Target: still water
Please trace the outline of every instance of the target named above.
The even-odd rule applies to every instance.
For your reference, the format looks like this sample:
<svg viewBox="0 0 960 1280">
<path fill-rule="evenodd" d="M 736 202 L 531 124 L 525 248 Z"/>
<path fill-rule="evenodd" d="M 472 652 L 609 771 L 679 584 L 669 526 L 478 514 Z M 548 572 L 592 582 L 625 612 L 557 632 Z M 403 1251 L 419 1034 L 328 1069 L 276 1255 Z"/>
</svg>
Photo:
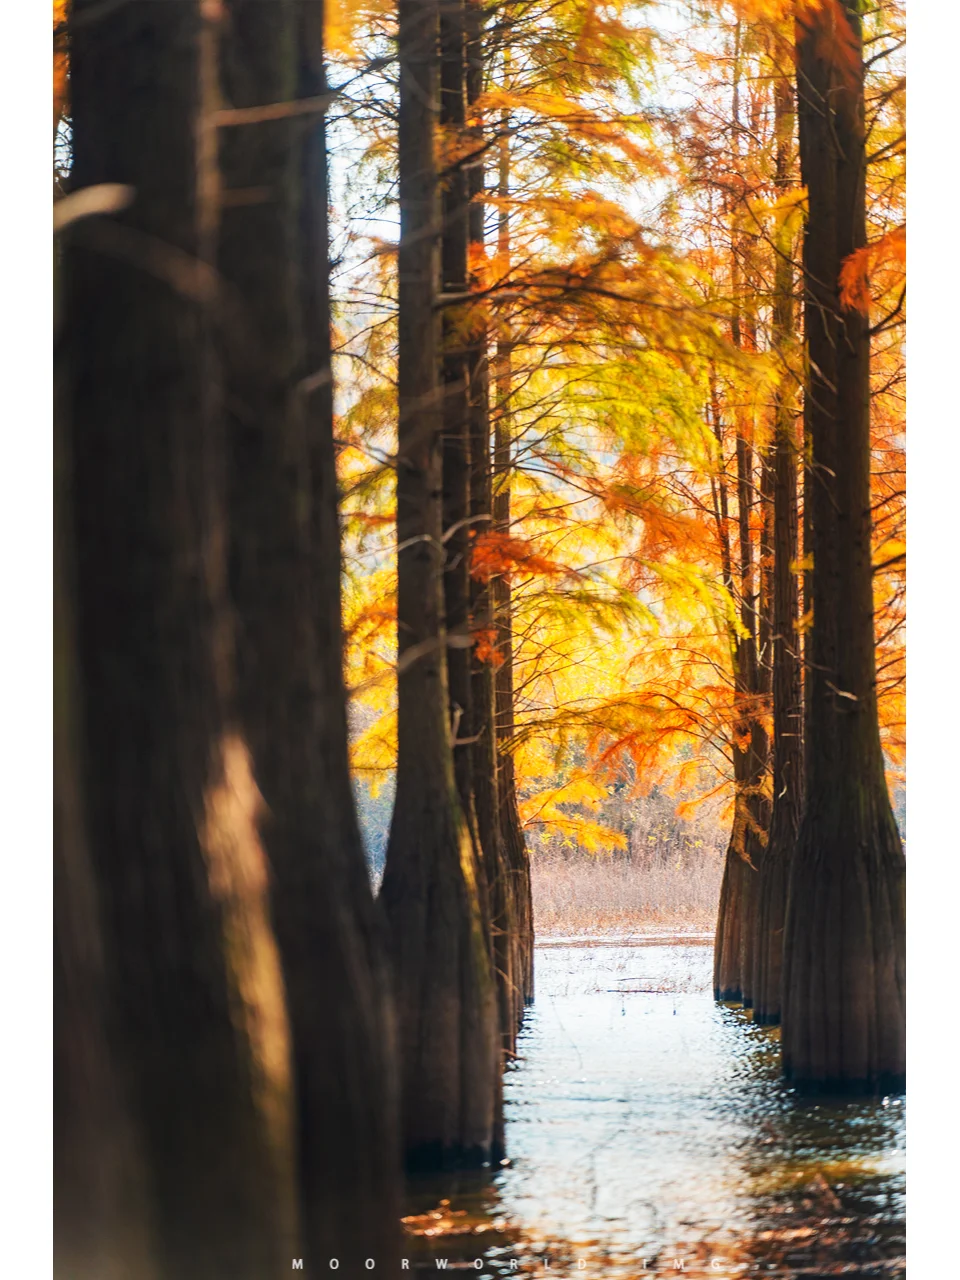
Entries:
<svg viewBox="0 0 960 1280">
<path fill-rule="evenodd" d="M 778 1077 L 777 1031 L 755 1027 L 741 1010 L 716 1005 L 711 997 L 712 946 L 667 940 L 637 946 L 614 941 L 593 945 L 563 939 L 541 942 L 536 950 L 536 1004 L 529 1010 L 506 1086 L 508 1165 L 491 1176 L 467 1176 L 412 1187 L 406 1223 L 410 1271 L 423 1275 L 449 1269 L 478 1276 L 533 1275 L 632 1280 L 643 1275 L 817 1277 L 833 1274 L 898 1277 L 903 1275 L 904 1121 L 902 1096 L 855 1102 L 799 1099 Z"/>
</svg>

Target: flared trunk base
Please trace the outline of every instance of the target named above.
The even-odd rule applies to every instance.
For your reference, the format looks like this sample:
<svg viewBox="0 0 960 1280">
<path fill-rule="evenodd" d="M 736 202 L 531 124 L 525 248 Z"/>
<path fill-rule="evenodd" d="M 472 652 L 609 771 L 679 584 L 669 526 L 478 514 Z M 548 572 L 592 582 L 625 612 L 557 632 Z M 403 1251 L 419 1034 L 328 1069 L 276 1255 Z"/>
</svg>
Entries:
<svg viewBox="0 0 960 1280">
<path fill-rule="evenodd" d="M 852 780 L 827 802 L 813 802 L 804 815 L 789 873 L 785 930 L 782 1025 L 783 1075 L 801 1089 L 835 1093 L 870 1093 L 903 1086 L 905 1067 L 905 860 L 882 774 L 872 784 Z"/>
</svg>

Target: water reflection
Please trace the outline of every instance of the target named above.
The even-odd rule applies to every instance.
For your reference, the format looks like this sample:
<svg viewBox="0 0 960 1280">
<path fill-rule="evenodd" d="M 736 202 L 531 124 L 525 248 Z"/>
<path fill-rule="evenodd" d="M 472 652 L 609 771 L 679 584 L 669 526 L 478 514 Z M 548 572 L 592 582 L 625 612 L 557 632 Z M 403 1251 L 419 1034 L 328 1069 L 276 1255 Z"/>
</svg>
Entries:
<svg viewBox="0 0 960 1280">
<path fill-rule="evenodd" d="M 712 949 L 702 945 L 543 947 L 537 951 L 537 1000 L 520 1039 L 520 1059 L 506 1081 L 509 1167 L 487 1177 L 465 1175 L 443 1184 L 422 1182 L 411 1189 L 407 1226 L 411 1270 L 466 1269 L 478 1276 L 533 1274 L 629 1280 L 646 1274 L 816 1276 L 838 1268 L 857 1275 L 903 1275 L 904 1126 L 902 1100 L 802 1102 L 778 1076 L 775 1030 L 756 1028 L 742 1011 L 715 1005 L 710 994 Z"/>
</svg>

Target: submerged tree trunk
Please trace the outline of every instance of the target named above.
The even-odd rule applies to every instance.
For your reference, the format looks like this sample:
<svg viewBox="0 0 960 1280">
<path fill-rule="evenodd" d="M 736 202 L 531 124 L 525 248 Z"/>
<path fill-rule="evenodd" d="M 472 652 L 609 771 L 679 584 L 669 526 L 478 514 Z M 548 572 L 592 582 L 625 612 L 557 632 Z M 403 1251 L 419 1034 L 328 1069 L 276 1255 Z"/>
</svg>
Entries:
<svg viewBox="0 0 960 1280">
<path fill-rule="evenodd" d="M 400 1175 L 393 1033 L 380 913 L 375 907 L 364 860 L 348 771 L 346 709 L 341 664 L 340 552 L 333 431 L 327 248 L 326 146 L 323 114 L 258 120 L 256 108 L 325 94 L 321 5 L 309 0 L 227 0 L 221 50 L 224 108 L 249 112 L 221 130 L 222 217 L 218 264 L 229 294 L 231 326 L 224 336 L 231 529 L 230 587 L 236 608 L 237 708 L 264 803 L 258 822 L 272 874 L 274 910 L 289 999 L 297 1112 L 297 1161 L 304 1252 L 314 1274 L 332 1255 L 357 1268 L 366 1257 L 397 1258 Z"/>
<path fill-rule="evenodd" d="M 434 154 L 438 12 L 436 0 L 401 0 L 399 17 L 400 97 L 399 142 L 401 237 L 399 252 L 399 431 L 397 465 L 398 607 L 398 747 L 397 788 L 381 895 L 390 922 L 401 1043 L 403 1144 L 409 1164 L 439 1164 L 490 1158 L 499 1065 L 495 991 L 480 904 L 473 845 L 456 789 L 451 751 L 444 624 L 442 611 L 441 456 L 442 409 L 437 378 L 437 180 Z"/>
<path fill-rule="evenodd" d="M 733 825 L 725 857 L 714 946 L 714 999 L 727 1002 L 739 1002 L 742 998 L 742 969 L 744 918 L 744 905 L 749 893 L 746 876 L 755 872 L 747 864 L 745 856 L 748 845 L 748 832 L 751 819 L 746 790 L 750 773 L 750 753 L 734 744 L 734 785 L 736 789 Z"/>
<path fill-rule="evenodd" d="M 767 757 L 767 734 L 759 718 L 764 692 L 759 687 L 755 641 L 751 635 L 734 639 L 735 699 L 741 716 L 734 728 L 733 755 L 735 796 L 733 824 L 725 858 L 715 937 L 714 968 L 714 993 L 717 1000 L 742 1002 L 749 1009 L 753 1002 L 754 943 L 759 873 L 765 853 L 769 804 L 763 788 Z"/>
<path fill-rule="evenodd" d="M 502 1045 L 506 1056 L 513 1057 L 523 1011 L 517 902 L 517 878 L 507 856 L 502 830 L 499 762 L 496 735 L 495 700 L 495 631 L 492 587 L 487 577 L 470 575 L 470 605 L 475 644 L 471 652 L 472 705 L 470 730 L 478 836 L 490 879 L 491 927 Z M 493 518 L 493 463 L 491 433 L 487 314 L 484 304 L 476 304 L 468 312 L 467 374 L 470 428 L 471 488 L 470 510 L 474 537 L 490 532 Z M 476 267 L 484 252 L 484 205 L 479 198 L 484 191 L 483 130 L 475 121 L 469 139 L 471 146 L 468 171 L 469 219 L 469 244 L 472 257 L 470 284 L 479 286 Z M 483 91 L 483 9 L 477 0 L 466 0 L 467 101 L 474 115 Z"/>
<path fill-rule="evenodd" d="M 753 497 L 753 451 L 742 429 L 738 428 L 736 447 L 739 564 L 735 581 L 728 529 L 728 501 L 724 476 L 718 480 L 716 514 L 720 534 L 725 584 L 733 599 L 740 602 L 740 620 L 744 635 L 731 630 L 730 641 L 734 672 L 734 703 L 738 717 L 732 736 L 735 797 L 733 822 L 724 865 L 714 949 L 714 993 L 716 1000 L 752 1002 L 752 951 L 758 871 L 764 852 L 768 803 L 763 790 L 767 756 L 767 735 L 760 718 L 764 694 L 758 651 L 760 614 L 750 520 Z M 718 406 L 714 406 L 714 423 L 718 444 L 723 447 Z M 740 346 L 739 318 L 735 322 L 734 341 Z"/>
<path fill-rule="evenodd" d="M 734 1001 L 740 999 L 739 965 L 741 924 L 742 876 L 739 857 L 731 856 L 732 834 L 726 851 L 719 899 L 714 945 L 713 986 L 715 1000 Z M 720 548 L 723 583 L 732 601 L 735 597 L 729 527 L 729 502 L 723 456 L 723 436 L 718 396 L 715 379 L 711 377 L 711 397 L 709 409 L 716 441 L 721 469 L 712 486 L 715 520 Z M 745 757 L 735 737 L 731 747 L 735 793 L 734 830 L 741 825 L 742 779 L 745 774 Z M 738 636 L 731 628 L 729 638 L 734 663 L 736 668 Z"/>
<path fill-rule="evenodd" d="M 503 574 L 493 577 L 490 586 L 497 664 L 493 673 L 495 736 L 498 758 L 499 820 L 504 854 L 513 882 L 516 946 L 514 979 L 519 999 L 524 1006 L 534 1002 L 534 928 L 530 863 L 518 807 L 512 742 L 515 732 L 513 657 L 513 611 L 510 579 Z M 511 475 L 512 467 L 511 406 L 512 384 L 510 336 L 501 323 L 496 342 L 494 379 L 496 404 L 493 463 L 496 486 L 492 500 L 493 528 L 498 534 L 510 536 L 511 528 Z M 509 196 L 509 144 L 505 118 L 500 125 L 498 195 L 505 202 Z M 505 268 L 510 256 L 510 229 L 508 208 L 501 206 L 498 219 L 498 258 Z"/>
<path fill-rule="evenodd" d="M 720 537 L 724 582 L 733 602 L 738 602 L 742 634 L 730 629 L 736 721 L 732 734 L 735 798 L 734 817 L 721 886 L 714 954 L 714 996 L 720 1000 L 752 1003 L 753 950 L 757 878 L 765 846 L 768 803 L 763 789 L 767 760 L 767 736 L 761 719 L 765 686 L 761 670 L 761 566 L 756 563 L 751 529 L 751 511 L 755 501 L 754 456 L 751 425 L 738 417 L 736 424 L 736 476 L 738 555 L 736 578 L 730 544 L 725 476 L 719 476 L 715 513 Z M 732 151 L 739 154 L 742 23 L 736 25 L 733 65 Z M 731 317 L 731 337 L 735 347 L 756 350 L 756 321 L 752 313 L 742 314 L 738 303 Z M 743 239 L 736 208 L 732 208 L 731 274 L 734 299 L 741 297 Z M 719 405 L 713 391 L 714 429 L 722 459 L 723 442 Z"/>
<path fill-rule="evenodd" d="M 475 372 L 476 360 L 473 310 L 469 304 L 469 258 L 472 216 L 470 198 L 475 184 L 466 150 L 470 144 L 466 129 L 468 82 L 468 16 L 464 0 L 440 7 L 440 121 L 446 166 L 441 183 L 442 232 L 441 243 L 442 319 L 441 381 L 443 390 L 443 494 L 444 594 L 450 717 L 455 777 L 460 802 L 473 839 L 479 895 L 490 961 L 498 992 L 498 1007 L 502 1009 L 503 967 L 499 960 L 503 945 L 496 899 L 501 892 L 498 849 L 490 838 L 490 779 L 482 773 L 486 762 L 478 750 L 484 689 L 474 676 L 473 653 L 477 640 L 471 561 L 471 544 L 481 526 L 475 501 L 477 483 L 474 432 L 479 407 Z M 498 1070 L 494 1117 L 493 1155 L 503 1154 L 502 1074 Z"/>
<path fill-rule="evenodd" d="M 141 0 L 105 9 L 90 0 L 72 8 L 73 184 L 124 183 L 136 191 L 132 209 L 115 220 L 78 224 L 66 245 L 64 331 L 69 380 L 67 445 L 73 506 L 69 538 L 75 553 L 77 742 L 89 851 L 101 914 L 111 1036 L 142 1156 L 157 1272 L 190 1280 L 225 1274 L 258 1280 L 287 1268 L 296 1246 L 288 1034 L 285 995 L 268 911 L 265 863 L 255 824 L 256 795 L 246 743 L 229 715 L 232 661 L 226 581 L 225 465 L 210 324 L 215 288 L 211 265 L 217 214 L 211 114 L 216 104 L 216 30 L 200 0 L 170 5 Z"/>
<path fill-rule="evenodd" d="M 796 26 L 801 169 L 810 200 L 804 247 L 805 313 L 809 356 L 808 393 L 813 456 L 806 501 L 813 502 L 813 625 L 808 673 L 810 738 L 804 809 L 788 883 L 783 981 L 782 1044 L 784 1074 L 800 1086 L 855 1091 L 902 1086 L 905 1073 L 905 861 L 887 790 L 878 725 L 871 565 L 869 324 L 867 316 L 840 303 L 839 278 L 843 262 L 865 243 L 865 144 L 862 39 L 857 8 L 848 3 L 821 10 L 806 10 Z"/>
<path fill-rule="evenodd" d="M 761 718 L 766 716 L 772 689 L 774 482 L 774 451 L 771 445 L 762 450 L 759 457 L 760 483 L 759 487 L 760 527 L 757 549 L 756 661 L 753 720 L 750 727 L 753 771 L 747 800 L 752 819 L 746 842 L 750 857 L 744 882 L 743 927 L 741 933 L 741 997 L 744 1008 L 753 1009 L 755 1001 L 756 949 L 762 871 L 766 861 L 771 802 L 766 792 L 769 758 L 769 737 Z"/>
<path fill-rule="evenodd" d="M 513 658 L 513 623 L 511 587 L 506 575 L 500 575 L 490 582 L 498 664 L 493 673 L 495 722 L 498 757 L 499 821 L 505 861 L 512 879 L 515 935 L 514 982 L 520 1006 L 518 1016 L 534 999 L 534 926 L 530 862 L 518 806 L 512 743 L 516 730 L 514 704 Z M 498 407 L 495 434 L 495 469 L 499 482 L 493 504 L 496 531 L 508 532 L 510 527 L 510 474 L 512 449 L 509 426 L 509 410 L 505 407 L 509 396 L 509 349 L 498 343 L 497 365 Z"/>
<path fill-rule="evenodd" d="M 754 1022 L 773 1025 L 780 1021 L 783 938 L 787 869 L 796 838 L 802 794 L 803 728 L 797 569 L 798 547 L 797 446 L 793 396 L 789 389 L 792 372 L 787 365 L 796 339 L 793 298 L 794 276 L 791 239 L 784 223 L 775 245 L 776 254 L 773 313 L 773 345 L 781 362 L 782 374 L 774 405 L 774 556 L 772 663 L 773 693 L 773 804 L 767 848 L 760 871 L 757 906 L 753 1008 Z M 794 112 L 790 82 L 781 76 L 775 84 L 775 123 L 777 139 L 777 190 L 785 194 L 791 183 Z"/>
</svg>

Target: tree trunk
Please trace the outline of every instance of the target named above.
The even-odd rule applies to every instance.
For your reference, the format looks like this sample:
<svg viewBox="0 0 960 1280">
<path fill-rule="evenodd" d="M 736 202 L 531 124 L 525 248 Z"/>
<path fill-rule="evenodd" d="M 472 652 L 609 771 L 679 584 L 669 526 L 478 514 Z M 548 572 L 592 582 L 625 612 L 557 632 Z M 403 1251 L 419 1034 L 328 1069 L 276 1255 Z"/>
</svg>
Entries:
<svg viewBox="0 0 960 1280">
<path fill-rule="evenodd" d="M 759 721 L 769 703 L 772 689 L 773 580 L 774 484 L 774 446 L 759 451 L 761 524 L 757 549 L 756 642 L 756 668 L 754 678 L 754 705 L 751 733 L 753 773 L 748 803 L 753 820 L 747 842 L 751 859 L 744 880 L 745 897 L 741 938 L 741 997 L 744 1008 L 753 1009 L 755 1001 L 756 950 L 761 877 L 766 858 L 770 812 L 770 802 L 764 789 L 769 761 L 769 744 L 766 729 Z"/>
<path fill-rule="evenodd" d="M 719 903 L 714 950 L 714 999 L 726 1002 L 739 1002 L 742 998 L 742 939 L 744 924 L 744 903 L 749 890 L 745 882 L 746 875 L 752 872 L 745 859 L 750 818 L 745 788 L 749 770 L 749 753 L 734 744 L 734 785 L 736 789 L 733 824 L 725 858 Z"/>
<path fill-rule="evenodd" d="M 482 387 L 475 385 L 476 345 L 473 308 L 467 303 L 472 213 L 469 201 L 476 181 L 465 160 L 468 80 L 467 10 L 463 0 L 440 7 L 440 120 L 448 165 L 442 179 L 442 232 L 441 247 L 442 309 L 443 465 L 444 595 L 451 728 L 455 776 L 459 798 L 473 839 L 481 910 L 500 1011 L 503 1007 L 504 968 L 500 958 L 504 943 L 496 899 L 501 892 L 498 850 L 490 840 L 490 781 L 482 773 L 485 761 L 478 749 L 484 688 L 474 675 L 473 653 L 477 640 L 470 544 L 483 526 L 477 521 L 474 432 Z M 504 1153 L 502 1075 L 498 1070 L 494 1117 L 493 1154 L 498 1158 Z"/>
<path fill-rule="evenodd" d="M 496 1022 L 496 997 L 480 904 L 474 850 L 455 785 L 450 737 L 445 634 L 442 612 L 441 473 L 442 410 L 437 377 L 437 181 L 434 152 L 438 15 L 436 0 L 401 0 L 399 15 L 400 96 L 399 147 L 401 238 L 399 249 L 399 421 L 397 467 L 398 602 L 398 747 L 397 788 L 381 895 L 390 922 L 398 1005 L 402 1069 L 402 1133 L 408 1163 L 424 1165 L 486 1160 L 491 1152 L 499 1059 Z"/>
<path fill-rule="evenodd" d="M 103 11 L 93 0 L 72 7 L 73 184 L 124 183 L 136 188 L 133 207 L 116 221 L 79 224 L 69 240 L 65 265 L 64 337 L 69 363 L 69 457 L 76 578 L 77 720 L 88 843 L 101 909 L 112 1035 L 144 1162 L 157 1272 L 190 1280 L 225 1274 L 257 1280 L 286 1268 L 295 1245 L 289 1051 L 285 996 L 267 905 L 266 868 L 254 821 L 258 798 L 246 744 L 229 716 L 232 662 L 226 580 L 225 464 L 211 333 L 217 176 L 210 118 L 215 104 L 216 30 L 199 1 L 168 5 L 139 0 Z"/>
<path fill-rule="evenodd" d="M 738 1001 L 742 995 L 739 975 L 742 888 L 742 860 L 736 853 L 734 834 L 742 829 L 744 820 L 742 786 L 746 771 L 745 755 L 735 736 L 732 744 L 735 796 L 734 823 L 725 856 L 715 933 L 713 986 L 715 1000 Z M 729 503 L 723 456 L 723 434 L 718 391 L 715 378 L 711 377 L 711 397 L 709 406 L 721 469 L 716 481 L 712 483 L 714 513 L 720 549 L 723 583 L 732 600 L 735 596 L 729 521 Z M 731 627 L 729 637 L 734 668 L 736 673 L 739 636 Z"/>
<path fill-rule="evenodd" d="M 491 580 L 491 598 L 498 664 L 493 674 L 501 834 L 505 858 L 514 882 L 516 948 L 514 980 L 523 1006 L 532 1004 L 534 996 L 534 928 L 530 863 L 518 807 L 512 742 L 515 732 L 513 665 L 513 618 L 511 588 L 509 577 L 500 574 Z M 492 499 L 493 527 L 498 534 L 511 534 L 511 482 L 512 462 L 511 407 L 512 383 L 510 336 L 502 320 L 497 335 L 495 357 L 496 410 L 493 465 L 497 488 Z M 509 144 L 506 117 L 500 123 L 498 193 L 501 200 L 509 198 Z M 509 211 L 501 205 L 498 220 L 498 257 L 504 269 L 510 258 Z"/>
<path fill-rule="evenodd" d="M 518 806 L 514 762 L 511 743 L 516 731 L 514 707 L 512 602 L 510 581 L 502 574 L 490 581 L 498 665 L 493 673 L 496 737 L 498 756 L 499 822 L 505 861 L 514 884 L 513 895 L 516 945 L 514 982 L 521 1007 L 532 1004 L 534 996 L 534 927 L 530 862 Z M 512 449 L 509 426 L 509 410 L 505 408 L 509 395 L 509 349 L 498 341 L 497 361 L 498 407 L 495 434 L 495 470 L 499 479 L 493 506 L 496 531 L 508 532 L 510 527 L 510 474 Z"/>
<path fill-rule="evenodd" d="M 797 447 L 793 397 L 789 390 L 789 356 L 796 340 L 793 299 L 794 276 L 791 238 L 783 225 L 777 238 L 772 332 L 774 347 L 784 368 L 774 405 L 774 557 L 772 663 L 773 687 L 773 804 L 768 843 L 760 872 L 757 908 L 753 1020 L 761 1024 L 779 1023 L 787 865 L 796 839 L 802 795 L 803 733 L 802 694 L 798 622 L 798 580 L 795 566 L 798 556 Z M 775 84 L 775 124 L 777 140 L 777 191 L 785 195 L 791 184 L 794 115 L 791 84 L 782 76 Z"/>
<path fill-rule="evenodd" d="M 471 575 L 470 594 L 472 624 L 477 643 L 472 650 L 472 704 L 471 729 L 475 799 L 480 844 L 491 881 L 491 921 L 502 1046 L 508 1058 L 515 1054 L 516 1038 L 523 1015 L 522 985 L 519 976 L 520 950 L 517 903 L 517 877 L 508 859 L 502 832 L 499 765 L 496 736 L 495 703 L 495 627 L 491 582 Z M 471 517 L 476 535 L 489 532 L 492 526 L 493 489 L 487 319 L 485 304 L 477 304 L 468 313 L 467 373 L 469 392 L 471 480 Z M 472 145 L 468 174 L 470 252 L 477 261 L 484 255 L 484 168 L 482 156 L 483 128 L 475 122 L 468 139 Z M 477 0 L 466 0 L 467 101 L 474 114 L 483 91 L 483 10 Z M 471 268 L 471 285 L 478 286 L 475 268 Z"/>
<path fill-rule="evenodd" d="M 292 1026 L 300 1209 L 305 1252 L 315 1274 L 331 1255 L 360 1267 L 366 1256 L 395 1260 L 398 1252 L 399 1164 L 392 1022 L 385 965 L 385 933 L 370 891 L 348 770 L 346 706 L 341 664 L 340 551 L 334 448 L 328 287 L 325 117 L 315 114 L 271 121 L 253 119 L 221 129 L 222 210 L 218 264 L 229 293 L 232 328 L 225 336 L 230 518 L 230 586 L 236 609 L 237 709 L 265 803 L 259 826 L 273 875 L 273 898 Z M 222 88 L 226 109 L 246 110 L 325 94 L 321 6 L 310 0 L 226 0 L 222 50 Z"/>
<path fill-rule="evenodd" d="M 720 529 L 725 585 L 740 609 L 740 620 L 745 636 L 731 631 L 730 639 L 734 676 L 734 699 L 737 717 L 732 736 L 735 796 L 734 820 L 725 860 L 715 942 L 714 973 L 714 998 L 752 1004 L 753 951 L 757 877 L 766 838 L 767 802 L 762 790 L 767 760 L 766 732 L 760 719 L 763 691 L 760 664 L 760 623 L 758 566 L 755 561 L 750 522 L 755 493 L 752 431 L 747 421 L 736 422 L 736 450 L 739 566 L 735 583 L 726 517 L 727 497 L 722 475 L 717 518 Z M 732 149 L 735 159 L 739 156 L 742 23 L 736 22 L 732 90 Z M 733 298 L 740 299 L 743 277 L 743 238 L 738 223 L 738 210 L 732 206 L 731 276 Z M 756 350 L 755 318 L 749 310 L 744 318 L 737 300 L 731 319 L 731 339 L 737 348 L 744 347 L 744 323 L 747 329 L 746 344 L 749 350 Z M 714 429 L 722 451 L 719 405 L 714 405 Z"/>
<path fill-rule="evenodd" d="M 77 718 L 77 663 L 71 602 L 73 573 L 69 573 L 65 531 L 69 526 L 69 466 L 64 440 L 65 414 L 63 370 L 58 360 L 55 388 L 54 564 L 53 569 L 54 669 L 54 809 L 53 832 L 54 924 L 53 1002 L 54 1033 L 53 1076 L 54 1276 L 86 1280 L 123 1280 L 132 1274 L 153 1280 L 142 1153 L 111 1038 L 109 992 L 97 888 L 89 851 L 80 782 L 81 774 Z"/>
<path fill-rule="evenodd" d="M 869 324 L 867 316 L 840 303 L 839 276 L 844 259 L 865 244 L 865 141 L 862 44 L 859 16 L 851 4 L 821 10 L 805 10 L 796 30 L 801 170 L 810 203 L 804 245 L 805 316 L 809 358 L 808 393 L 813 456 L 807 501 L 813 502 L 813 623 L 810 666 L 810 749 L 803 814 L 788 882 L 783 983 L 782 1046 L 784 1074 L 800 1086 L 856 1092 L 902 1086 L 905 1073 L 905 861 L 888 794 L 878 726 L 871 566 Z"/>
<path fill-rule="evenodd" d="M 467 330 L 469 310 L 465 302 L 468 284 L 468 204 L 467 175 L 459 153 L 463 146 L 466 115 L 466 87 L 465 14 L 463 0 L 440 6 L 440 121 L 447 162 L 442 181 L 441 279 L 444 298 L 441 322 L 441 365 L 443 440 L 442 451 L 444 560 L 443 595 L 448 644 L 447 665 L 454 767 L 460 804 L 476 839 L 474 800 L 473 755 L 469 742 L 472 713 L 470 587 L 470 538 L 476 527 L 471 523 L 470 412 L 468 403 Z"/>
<path fill-rule="evenodd" d="M 734 672 L 734 698 L 738 716 L 732 737 L 735 797 L 734 819 L 725 859 L 715 938 L 714 971 L 714 998 L 726 1001 L 743 1001 L 749 1008 L 752 1001 L 752 955 L 757 877 L 764 851 L 768 803 L 762 789 L 767 757 L 767 736 L 760 717 L 764 693 L 758 654 L 758 597 L 750 518 L 753 501 L 753 451 L 741 424 L 738 428 L 736 446 L 739 563 L 736 582 L 729 544 L 726 485 L 720 476 L 716 517 L 720 531 L 722 559 L 727 589 L 740 603 L 740 619 L 745 636 L 731 630 L 730 641 Z M 734 342 L 740 346 L 740 322 L 737 316 L 734 326 Z M 715 408 L 715 431 L 722 446 L 718 412 Z"/>
</svg>

